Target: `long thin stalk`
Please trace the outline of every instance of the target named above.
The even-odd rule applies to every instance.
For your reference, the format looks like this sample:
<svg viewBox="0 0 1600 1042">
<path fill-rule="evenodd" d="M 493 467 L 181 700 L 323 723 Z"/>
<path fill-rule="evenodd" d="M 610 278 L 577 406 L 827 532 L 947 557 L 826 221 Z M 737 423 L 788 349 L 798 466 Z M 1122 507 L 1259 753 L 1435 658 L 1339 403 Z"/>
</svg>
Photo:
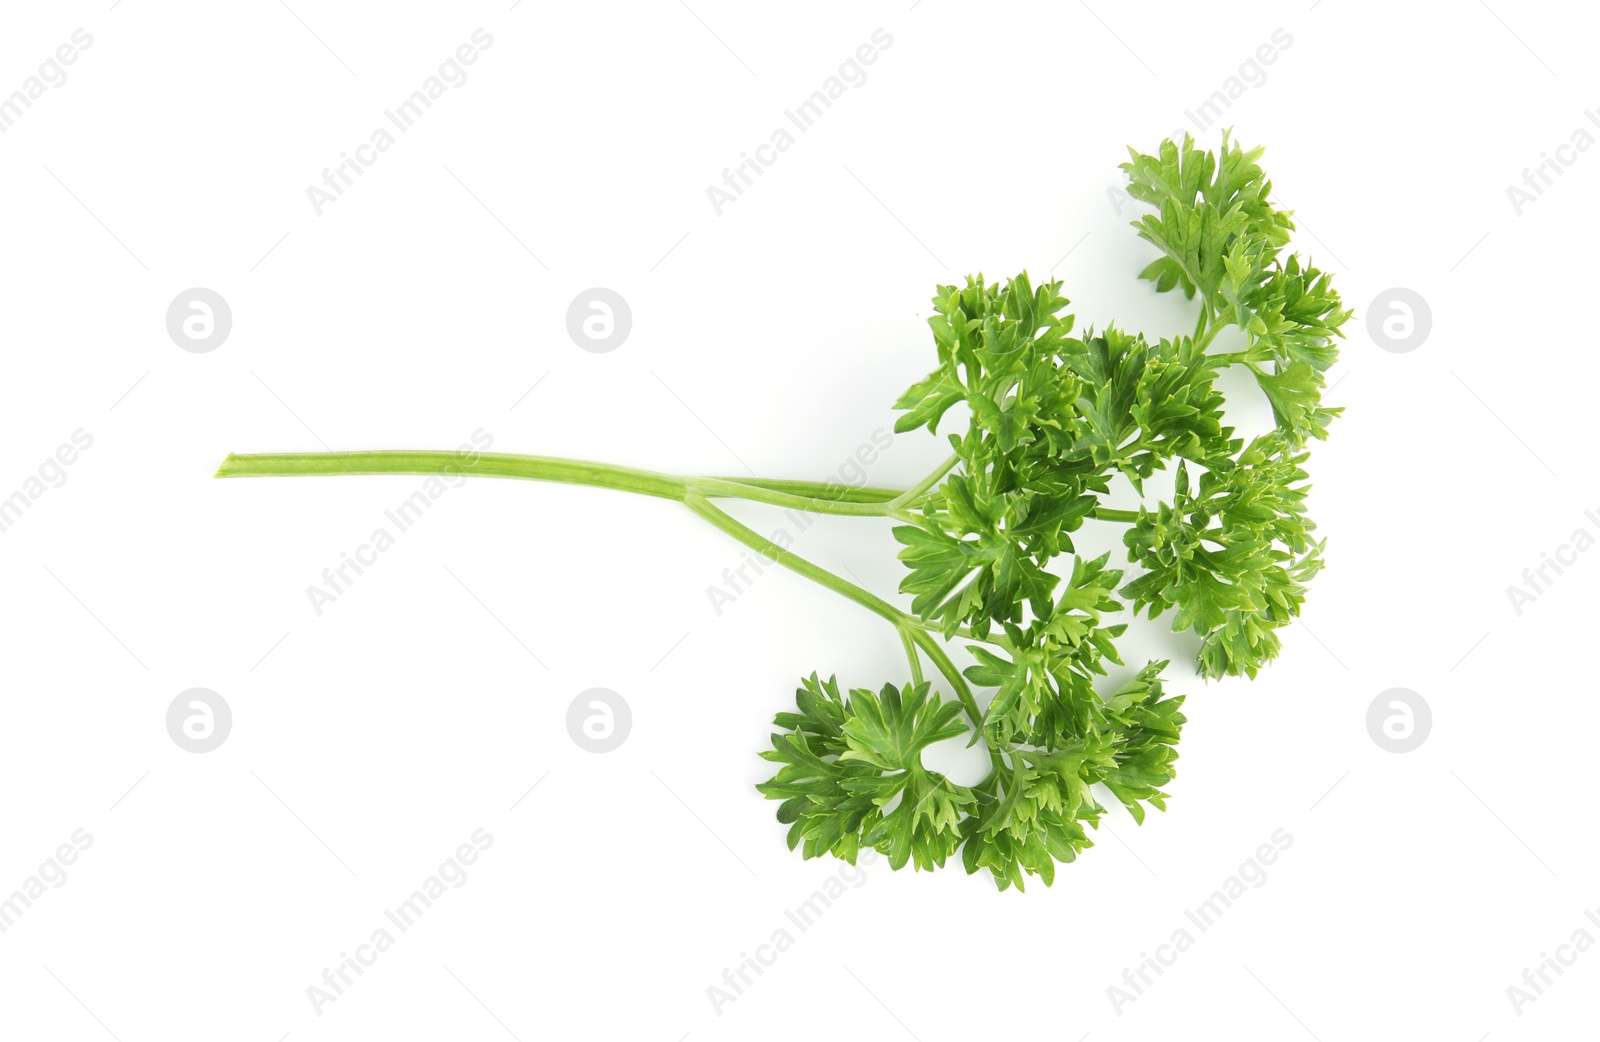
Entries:
<svg viewBox="0 0 1600 1042">
<path fill-rule="evenodd" d="M 219 467 L 216 477 L 338 475 L 353 474 L 465 474 L 537 480 L 608 488 L 681 501 L 688 491 L 686 478 L 628 467 L 572 459 L 493 453 L 464 454 L 452 451 L 400 450 L 333 453 L 230 454 Z"/>
</svg>

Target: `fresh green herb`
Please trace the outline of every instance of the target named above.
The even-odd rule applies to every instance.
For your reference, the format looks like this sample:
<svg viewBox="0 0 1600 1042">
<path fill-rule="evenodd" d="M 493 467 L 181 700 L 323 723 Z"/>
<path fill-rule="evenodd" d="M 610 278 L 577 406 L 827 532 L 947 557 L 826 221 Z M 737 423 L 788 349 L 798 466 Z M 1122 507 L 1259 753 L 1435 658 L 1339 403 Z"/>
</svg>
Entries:
<svg viewBox="0 0 1600 1042">
<path fill-rule="evenodd" d="M 1200 303 L 1193 334 L 1156 340 L 1113 327 L 1077 334 L 1058 281 L 1035 287 L 1025 273 L 1001 285 L 978 278 L 938 289 L 931 319 L 939 365 L 900 398 L 897 431 L 936 430 L 953 406 L 966 407 L 949 459 L 908 490 L 846 489 L 814 482 L 674 476 L 581 461 L 488 453 L 474 468 L 485 474 L 599 486 L 675 500 L 745 545 L 874 612 L 896 629 L 906 651 L 909 681 L 847 691 L 815 674 L 801 682 L 795 712 L 779 713 L 767 758 L 779 767 L 759 791 L 777 801 L 791 849 L 853 861 L 863 846 L 885 853 L 893 867 L 939 868 L 959 849 L 968 873 L 988 868 L 1002 889 L 1036 875 L 1051 883 L 1057 862 L 1072 862 L 1106 811 L 1092 789 L 1100 785 L 1142 823 L 1147 805 L 1163 810 L 1184 717 L 1160 678 L 1166 662 L 1150 662 L 1120 686 L 1106 681 L 1127 623 L 1107 621 L 1130 606 L 1200 637 L 1197 668 L 1205 678 L 1254 674 L 1280 651 L 1277 631 L 1297 615 L 1323 549 L 1305 512 L 1307 446 L 1339 412 L 1320 403 L 1346 311 L 1325 274 L 1286 250 L 1294 223 L 1272 204 L 1258 149 L 1246 152 L 1225 136 L 1217 155 L 1171 141 L 1124 164 L 1131 195 L 1157 209 L 1133 225 L 1161 254 L 1141 276 Z M 912 598 L 909 612 L 774 544 L 715 506 L 718 498 L 738 498 L 829 514 L 891 519 L 908 573 L 899 588 Z M 454 464 L 450 452 L 229 455 L 218 476 L 438 472 Z M 1246 441 L 1226 425 L 1216 375 L 1230 365 L 1247 368 L 1272 406 L 1276 429 Z M 962 786 L 924 765 L 923 752 L 936 743 L 964 737 L 987 747 L 992 770 L 977 785 Z M 1073 533 L 1089 522 L 1120 525 L 1136 577 L 1074 552 Z M 1145 500 L 1144 481 L 1169 468 L 1175 484 L 1171 499 L 1130 510 L 1103 505 L 1120 478 Z M 1220 331 L 1233 326 L 1240 351 L 1207 352 Z M 963 644 L 974 663 L 959 670 L 945 648 Z"/>
</svg>

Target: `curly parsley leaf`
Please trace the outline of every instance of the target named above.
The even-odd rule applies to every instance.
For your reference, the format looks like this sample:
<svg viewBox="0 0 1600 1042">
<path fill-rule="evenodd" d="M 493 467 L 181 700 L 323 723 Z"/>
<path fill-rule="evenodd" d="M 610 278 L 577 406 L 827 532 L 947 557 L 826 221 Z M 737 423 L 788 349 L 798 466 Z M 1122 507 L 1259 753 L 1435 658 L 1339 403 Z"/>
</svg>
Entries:
<svg viewBox="0 0 1600 1042">
<path fill-rule="evenodd" d="M 841 697 L 835 678 L 822 683 L 814 673 L 796 693 L 800 713 L 780 713 L 775 723 L 786 731 L 772 735 L 772 746 L 762 757 L 783 765 L 773 779 L 757 787 L 767 798 L 780 799 L 779 820 L 790 824 L 789 847 L 801 846 L 806 858 L 832 853 L 852 862 L 862 845 L 880 850 L 895 869 L 912 860 L 920 870 L 941 866 L 958 845 L 962 810 L 976 801 L 971 792 L 922 765 L 921 754 L 929 745 L 968 734 L 960 705 L 929 694 L 929 684 L 886 685 L 878 694 L 862 688 Z"/>
<path fill-rule="evenodd" d="M 789 813 L 809 853 L 871 845 L 925 868 L 959 848 L 968 872 L 987 867 L 1001 888 L 1054 878 L 1055 864 L 1074 860 L 1106 811 L 1092 794 L 1098 785 L 1142 823 L 1148 808 L 1164 809 L 1182 727 L 1181 698 L 1163 695 L 1160 663 L 1152 663 L 1107 697 L 1098 692 L 1127 624 L 1123 606 L 1201 637 L 1196 669 L 1206 677 L 1253 676 L 1282 649 L 1279 632 L 1298 615 L 1324 549 L 1305 510 L 1307 444 L 1324 438 L 1340 411 L 1321 401 L 1348 315 L 1328 275 L 1289 251 L 1293 214 L 1276 206 L 1256 148 L 1246 152 L 1225 135 L 1220 152 L 1168 140 L 1152 156 L 1130 151 L 1129 193 L 1155 208 L 1133 226 L 1160 254 L 1142 273 L 1161 292 L 1179 289 L 1200 303 L 1195 333 L 1156 340 L 1115 326 L 1078 333 L 1057 280 L 1036 287 L 1025 273 L 999 284 L 975 275 L 962 286 L 939 286 L 930 320 L 939 365 L 900 398 L 897 431 L 937 430 L 955 414 L 965 426 L 945 435 L 955 453 L 942 476 L 891 510 L 915 623 L 949 640 L 965 640 L 973 663 L 948 681 L 987 693 L 987 704 L 967 714 L 995 763 L 981 783 L 965 789 L 921 768 L 920 753 L 935 735 L 968 733 L 953 701 L 933 716 L 918 687 L 826 702 L 839 730 L 821 768 L 807 760 L 811 803 Z M 1228 426 L 1216 375 L 1233 364 L 1248 367 L 1276 422 L 1272 433 L 1246 440 Z M 1093 519 L 1123 522 L 1132 576 L 1076 553 L 1073 534 Z M 1142 497 L 1147 479 L 1171 468 L 1174 494 L 1131 511 L 1106 510 L 1103 501 L 1120 478 Z M 1244 350 L 1218 354 L 1210 348 L 1222 328 L 1241 331 Z M 822 727 L 795 720 L 791 743 Z"/>
</svg>

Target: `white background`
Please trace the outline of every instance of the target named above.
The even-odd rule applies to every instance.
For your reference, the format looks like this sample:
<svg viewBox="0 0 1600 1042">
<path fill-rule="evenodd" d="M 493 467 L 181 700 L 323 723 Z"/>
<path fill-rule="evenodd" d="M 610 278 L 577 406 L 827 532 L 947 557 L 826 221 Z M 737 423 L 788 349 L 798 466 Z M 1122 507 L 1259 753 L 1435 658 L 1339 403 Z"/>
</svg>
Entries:
<svg viewBox="0 0 1600 1042">
<path fill-rule="evenodd" d="M 1505 591 L 1600 509 L 1592 459 L 1596 361 L 1581 305 L 1593 292 L 1598 155 L 1585 153 L 1519 217 L 1505 192 L 1600 107 L 1591 57 L 1600 21 L 1567 4 L 1259 3 L 736 4 L 728 0 L 603 4 L 122 3 L 8 9 L 0 44 L 0 93 L 15 90 L 80 26 L 94 43 L 0 138 L 4 214 L 0 495 L 10 495 L 79 427 L 94 443 L 0 538 L 5 645 L 0 893 L 18 886 L 80 827 L 94 844 L 0 939 L 0 1035 L 54 1039 L 631 1038 L 966 1038 L 1022 1028 L 1062 1039 L 1549 1039 L 1592 1033 L 1600 954 L 1587 953 L 1519 1016 L 1506 991 L 1600 907 L 1592 807 L 1593 637 L 1600 554 L 1585 554 L 1518 616 Z M 741 549 L 674 504 L 594 490 L 477 479 L 451 491 L 319 618 L 306 596 L 422 479 L 210 480 L 225 452 L 455 446 L 482 427 L 501 451 L 580 456 L 672 471 L 827 478 L 893 417 L 892 401 L 933 365 L 927 297 L 968 272 L 1061 276 L 1081 322 L 1177 333 L 1192 313 L 1133 277 L 1150 257 L 1112 193 L 1127 143 L 1151 150 L 1280 29 L 1293 39 L 1226 113 L 1303 222 L 1297 245 L 1329 269 L 1355 311 L 1330 399 L 1348 410 L 1311 462 L 1328 565 L 1277 661 L 1254 682 L 1201 683 L 1184 666 L 1193 644 L 1148 633 L 1139 648 L 1178 656 L 1172 686 L 1192 695 L 1170 810 L 1137 827 L 1119 812 L 1053 886 L 998 894 L 986 875 L 892 873 L 878 863 L 735 1002 L 715 1011 L 706 991 L 842 866 L 791 855 L 756 783 L 771 719 L 812 669 L 861 687 L 905 679 L 894 632 L 826 591 L 772 570 L 718 617 L 706 595 Z M 495 841 L 453 890 L 319 1016 L 306 992 L 479 827 Z M 450 92 L 319 217 L 305 192 L 481 26 L 494 41 Z M 719 217 L 705 192 L 880 27 L 894 40 L 854 88 Z M 1142 997 L 1116 1011 L 1106 993 L 1279 828 L 1294 844 Z M 798 550 L 891 595 L 902 571 L 885 525 L 833 518 L 800 536 Z M 589 286 L 617 289 L 632 305 L 632 335 L 610 355 L 579 351 L 565 331 L 567 305 Z M 180 750 L 164 728 L 168 703 L 195 685 L 222 693 L 235 716 L 227 743 L 203 756 Z M 179 351 L 163 323 L 173 297 L 199 285 L 228 299 L 234 329 L 214 353 Z M 627 698 L 634 730 L 616 753 L 582 752 L 565 730 L 568 703 L 596 685 Z M 1396 756 L 1368 737 L 1367 705 L 1392 686 L 1421 693 L 1435 721 L 1420 750 Z M 1410 354 L 1379 350 L 1364 324 L 1370 302 L 1395 285 L 1425 296 L 1433 332 Z M 945 455 L 938 439 L 906 434 L 870 470 L 874 484 L 905 487 Z M 736 508 L 764 532 L 785 524 L 776 511 Z"/>
</svg>

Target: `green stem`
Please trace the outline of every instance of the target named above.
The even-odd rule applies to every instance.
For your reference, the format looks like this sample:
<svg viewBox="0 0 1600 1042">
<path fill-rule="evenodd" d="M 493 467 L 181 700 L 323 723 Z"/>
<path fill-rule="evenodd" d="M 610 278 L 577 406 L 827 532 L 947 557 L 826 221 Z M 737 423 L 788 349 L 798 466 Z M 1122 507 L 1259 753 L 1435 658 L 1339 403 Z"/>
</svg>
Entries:
<svg viewBox="0 0 1600 1042">
<path fill-rule="evenodd" d="M 983 726 L 983 714 L 978 708 L 972 691 L 944 649 L 925 628 L 918 624 L 917 630 L 912 635 L 913 639 L 951 684 L 980 734 Z"/>
<path fill-rule="evenodd" d="M 866 590 L 772 542 L 741 523 L 699 495 L 689 493 L 684 498 L 685 504 L 696 514 L 750 548 L 781 565 L 867 608 L 893 624 L 900 633 L 922 649 L 951 684 L 975 726 L 981 732 L 982 714 L 970 689 L 953 662 L 918 620 Z"/>
<path fill-rule="evenodd" d="M 450 451 L 416 451 L 412 450 L 335 453 L 230 454 L 219 467 L 216 477 L 340 475 L 345 474 L 468 474 L 537 480 L 607 488 L 681 501 L 688 492 L 686 478 L 638 469 L 579 460 L 494 453 L 473 454 Z"/>
<path fill-rule="evenodd" d="M 691 493 L 685 496 L 683 502 L 695 513 L 748 547 L 768 558 L 867 608 L 898 627 L 910 616 L 868 591 L 805 559 L 767 539 L 743 524 L 701 496 Z"/>
<path fill-rule="evenodd" d="M 689 494 L 710 498 L 718 497 L 739 498 L 813 512 L 852 516 L 880 517 L 888 515 L 891 506 L 882 502 L 861 502 L 821 499 L 730 479 L 706 477 L 689 477 L 684 480 Z"/>
<path fill-rule="evenodd" d="M 1123 510 L 1104 507 L 1095 507 L 1089 516 L 1098 520 L 1122 523 L 1136 523 L 1140 512 L 1132 510 Z"/>
<path fill-rule="evenodd" d="M 920 686 L 924 681 L 923 672 L 914 639 L 908 629 L 902 626 L 897 628 L 905 650 L 911 670 L 913 683 Z"/>
<path fill-rule="evenodd" d="M 789 493 L 811 499 L 833 502 L 864 503 L 888 503 L 903 494 L 900 490 L 871 487 L 852 487 L 833 482 L 819 482 L 795 480 L 755 478 L 732 478 L 723 476 L 711 479 L 730 482 L 749 487 Z"/>
<path fill-rule="evenodd" d="M 739 498 L 818 513 L 870 517 L 899 516 L 894 504 L 903 491 L 871 488 L 853 489 L 826 483 L 764 479 L 679 476 L 596 462 L 547 457 L 492 453 L 473 454 L 444 451 L 401 451 L 331 453 L 229 454 L 217 471 L 217 477 L 298 476 L 337 474 L 472 474 L 594 486 L 678 500 L 691 493 L 708 498 Z"/>
</svg>

